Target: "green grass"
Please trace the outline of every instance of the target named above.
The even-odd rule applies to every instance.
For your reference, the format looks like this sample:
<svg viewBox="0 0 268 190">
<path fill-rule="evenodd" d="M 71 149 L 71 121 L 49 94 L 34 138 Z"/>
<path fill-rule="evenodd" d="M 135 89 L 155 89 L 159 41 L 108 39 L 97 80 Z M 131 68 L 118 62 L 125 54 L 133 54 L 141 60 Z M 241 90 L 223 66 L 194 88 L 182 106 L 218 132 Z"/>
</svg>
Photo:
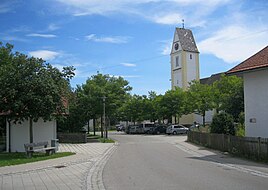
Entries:
<svg viewBox="0 0 268 190">
<path fill-rule="evenodd" d="M 99 141 L 102 143 L 114 143 L 115 141 L 109 138 L 108 139 L 104 138 L 99 138 Z"/>
<path fill-rule="evenodd" d="M 68 152 L 63 152 L 50 155 L 49 156 L 44 153 L 34 153 L 32 157 L 33 158 L 27 158 L 25 153 L 10 153 L 2 152 L 4 153 L 0 153 L 0 167 L 14 165 L 29 163 L 34 162 L 45 160 L 58 158 L 68 156 L 73 155 L 76 153 Z"/>
</svg>

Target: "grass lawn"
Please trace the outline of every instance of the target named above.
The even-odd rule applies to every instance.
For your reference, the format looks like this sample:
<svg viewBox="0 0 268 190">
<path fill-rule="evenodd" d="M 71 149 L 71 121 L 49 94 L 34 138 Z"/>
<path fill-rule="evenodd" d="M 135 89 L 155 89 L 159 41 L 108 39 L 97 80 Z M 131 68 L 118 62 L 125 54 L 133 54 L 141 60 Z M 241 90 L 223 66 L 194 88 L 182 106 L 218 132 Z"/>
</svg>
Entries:
<svg viewBox="0 0 268 190">
<path fill-rule="evenodd" d="M 76 153 L 66 152 L 62 152 L 54 154 L 48 156 L 44 153 L 34 153 L 32 157 L 33 158 L 27 158 L 25 153 L 12 153 L 0 152 L 0 167 L 14 165 L 22 164 L 39 161 L 51 159 L 63 157 L 73 155 Z"/>
<path fill-rule="evenodd" d="M 115 141 L 109 138 L 108 139 L 104 138 L 99 138 L 99 141 L 102 143 L 114 143 Z"/>
<path fill-rule="evenodd" d="M 115 141 L 109 138 L 108 139 L 104 138 L 100 138 L 102 137 L 99 135 L 88 134 L 88 137 L 86 137 L 90 140 L 91 139 L 95 139 L 102 143 L 114 143 Z"/>
</svg>

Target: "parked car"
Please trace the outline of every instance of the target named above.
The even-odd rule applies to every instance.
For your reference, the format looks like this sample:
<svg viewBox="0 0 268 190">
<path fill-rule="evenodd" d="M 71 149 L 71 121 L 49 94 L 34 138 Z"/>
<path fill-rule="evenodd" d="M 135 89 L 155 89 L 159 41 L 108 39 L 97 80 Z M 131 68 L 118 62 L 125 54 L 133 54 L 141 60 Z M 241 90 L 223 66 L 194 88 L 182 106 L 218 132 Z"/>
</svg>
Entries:
<svg viewBox="0 0 268 190">
<path fill-rule="evenodd" d="M 140 133 L 141 129 L 140 130 L 140 126 L 136 125 L 132 125 L 134 126 L 130 126 L 129 129 L 129 134 L 135 134 Z"/>
<path fill-rule="evenodd" d="M 151 128 L 150 133 L 151 134 L 165 134 L 166 132 L 167 126 L 163 125 L 158 125 L 158 126 Z"/>
<path fill-rule="evenodd" d="M 117 126 L 116 124 L 116 128 L 118 132 L 120 131 L 124 131 L 125 129 L 126 128 L 122 125 L 118 124 Z"/>
<path fill-rule="evenodd" d="M 187 133 L 189 129 L 183 126 L 184 125 L 180 125 L 176 124 L 178 125 L 171 125 L 167 127 L 166 132 L 168 135 L 173 134 L 173 135 L 180 134 L 185 134 Z"/>
<path fill-rule="evenodd" d="M 143 131 L 143 133 L 148 134 L 150 133 L 151 128 L 154 128 L 155 127 L 154 123 L 143 123 L 139 125 L 142 129 Z"/>
</svg>

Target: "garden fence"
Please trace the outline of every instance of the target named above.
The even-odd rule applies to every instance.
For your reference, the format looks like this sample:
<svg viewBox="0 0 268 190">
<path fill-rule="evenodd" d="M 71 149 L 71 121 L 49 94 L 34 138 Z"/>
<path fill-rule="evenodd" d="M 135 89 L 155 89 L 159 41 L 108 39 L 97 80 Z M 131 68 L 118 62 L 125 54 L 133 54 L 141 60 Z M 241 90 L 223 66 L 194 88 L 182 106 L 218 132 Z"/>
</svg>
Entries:
<svg viewBox="0 0 268 190">
<path fill-rule="evenodd" d="M 246 157 L 251 159 L 268 161 L 268 138 L 252 137 L 240 137 L 222 134 L 204 133 L 193 131 L 189 131 L 188 134 L 188 142 L 190 142 L 202 145 L 207 147 L 225 152 L 227 152 L 231 153 L 235 155 Z"/>
</svg>

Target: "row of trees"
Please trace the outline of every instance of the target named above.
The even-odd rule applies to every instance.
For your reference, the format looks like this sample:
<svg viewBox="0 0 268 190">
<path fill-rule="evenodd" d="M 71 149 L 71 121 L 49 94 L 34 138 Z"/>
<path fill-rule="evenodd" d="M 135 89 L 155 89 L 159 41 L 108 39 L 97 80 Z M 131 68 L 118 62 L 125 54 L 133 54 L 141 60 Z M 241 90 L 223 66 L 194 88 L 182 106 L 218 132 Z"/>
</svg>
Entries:
<svg viewBox="0 0 268 190">
<path fill-rule="evenodd" d="M 239 119 L 239 114 L 244 111 L 243 88 L 242 79 L 235 76 L 226 76 L 222 75 L 220 80 L 216 81 L 212 85 L 202 84 L 197 81 L 193 81 L 190 85 L 187 91 L 177 88 L 173 90 L 169 90 L 163 95 L 158 95 L 154 92 L 149 92 L 148 96 L 142 95 L 144 96 L 135 95 L 130 97 L 120 110 L 122 120 L 132 121 L 137 122 L 135 121 L 151 120 L 151 121 L 168 119 L 170 121 L 173 116 L 178 124 L 180 116 L 192 113 L 200 114 L 203 118 L 203 126 L 205 122 L 206 111 L 215 109 L 217 113 L 221 111 L 231 114 L 236 121 Z"/>
<path fill-rule="evenodd" d="M 218 112 L 223 111 L 232 115 L 235 120 L 238 120 L 240 112 L 243 112 L 243 87 L 242 80 L 234 76 L 223 76 L 211 85 L 201 84 L 197 81 L 193 81 L 190 85 L 187 91 L 177 88 L 173 90 L 169 90 L 163 95 L 158 95 L 152 91 L 147 95 L 130 95 L 132 89 L 127 81 L 121 77 L 115 77 L 98 73 L 89 78 L 86 83 L 78 86 L 72 91 L 70 85 L 70 80 L 74 75 L 74 67 L 66 67 L 61 71 L 43 60 L 25 55 L 18 52 L 12 53 L 13 46 L 9 44 L 4 45 L 0 44 L 0 113 L 7 113 L 8 120 L 22 121 L 27 119 L 31 128 L 33 122 L 41 118 L 48 120 L 54 117 L 58 117 L 59 130 L 73 132 L 80 131 L 85 124 L 92 118 L 94 121 L 94 130 L 96 125 L 96 119 L 101 118 L 104 112 L 104 99 L 105 101 L 105 110 L 106 114 L 105 121 L 114 123 L 118 121 L 128 121 L 137 122 L 145 120 L 158 121 L 160 122 L 168 118 L 170 123 L 173 116 L 178 124 L 181 115 L 192 113 L 200 114 L 203 118 L 203 124 L 205 124 L 205 117 L 206 111 L 214 109 Z M 67 116 L 62 115 L 66 110 L 66 105 L 63 103 L 68 101 L 69 103 L 69 112 Z"/>
<path fill-rule="evenodd" d="M 186 114 L 195 113 L 201 115 L 203 118 L 203 125 L 205 125 L 205 121 L 206 111 L 214 109 L 218 112 L 223 111 L 231 115 L 237 121 L 239 118 L 239 114 L 244 110 L 243 95 L 243 88 L 242 79 L 235 76 L 221 76 L 221 79 L 215 82 L 211 85 L 201 84 L 197 81 L 193 81 L 190 85 L 187 91 L 177 88 L 173 90 L 169 90 L 163 95 L 157 95 L 154 91 L 149 92 L 148 96 L 144 95 L 130 95 L 131 88 L 128 82 L 122 78 L 113 77 L 108 75 L 103 75 L 98 73 L 87 80 L 85 84 L 77 87 L 70 102 L 70 115 L 60 122 L 60 128 L 61 130 L 73 132 L 79 130 L 91 119 L 102 118 L 103 110 L 103 97 L 105 97 L 106 103 L 106 114 L 108 122 L 125 121 L 139 122 L 146 120 L 156 121 L 157 119 L 160 122 L 166 120 L 170 122 L 172 117 L 175 118 L 175 122 L 178 123 L 181 116 Z"/>
</svg>

